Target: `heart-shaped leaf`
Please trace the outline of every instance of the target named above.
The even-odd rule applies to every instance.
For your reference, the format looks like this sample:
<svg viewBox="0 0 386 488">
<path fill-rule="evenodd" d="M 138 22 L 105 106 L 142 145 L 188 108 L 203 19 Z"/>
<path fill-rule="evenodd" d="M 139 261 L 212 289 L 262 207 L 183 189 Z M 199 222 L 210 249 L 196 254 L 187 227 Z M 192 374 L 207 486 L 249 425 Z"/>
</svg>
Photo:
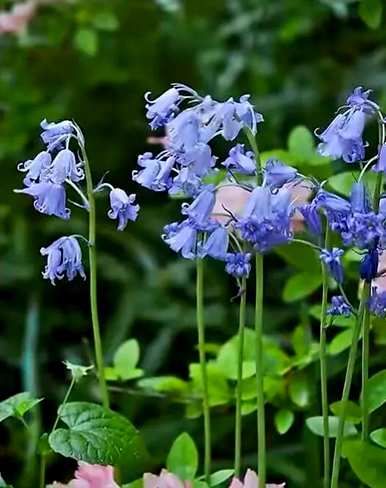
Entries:
<svg viewBox="0 0 386 488">
<path fill-rule="evenodd" d="M 139 462 L 144 451 L 142 441 L 137 431 L 130 421 L 121 415 L 99 405 L 85 402 L 71 402 L 58 409 L 58 414 L 61 420 L 69 427 L 68 429 L 60 428 L 51 433 L 49 437 L 49 444 L 54 451 L 64 456 L 94 464 L 103 464 L 116 465 L 123 461 L 128 465 L 135 467 Z"/>
<path fill-rule="evenodd" d="M 0 422 L 10 417 L 22 417 L 30 410 L 39 403 L 43 399 L 38 399 L 32 398 L 30 392 L 23 392 L 10 397 L 4 401 L 0 402 Z"/>
<path fill-rule="evenodd" d="M 386 476 L 386 451 L 383 449 L 357 439 L 353 440 L 346 440 L 343 445 L 343 454 L 348 460 L 351 467 L 359 479 L 369 487 L 372 488 L 384 488 Z"/>
<path fill-rule="evenodd" d="M 174 442 L 169 452 L 166 465 L 167 469 L 179 477 L 182 481 L 193 480 L 196 474 L 198 466 L 198 454 L 197 449 L 193 440 L 187 433 L 182 433 Z"/>
</svg>

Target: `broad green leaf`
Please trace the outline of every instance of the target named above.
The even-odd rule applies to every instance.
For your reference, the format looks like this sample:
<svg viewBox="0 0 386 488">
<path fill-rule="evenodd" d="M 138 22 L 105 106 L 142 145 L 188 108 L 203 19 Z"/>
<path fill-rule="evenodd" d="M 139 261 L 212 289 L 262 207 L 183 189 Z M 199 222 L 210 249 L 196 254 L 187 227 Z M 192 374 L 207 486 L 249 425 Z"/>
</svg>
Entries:
<svg viewBox="0 0 386 488">
<path fill-rule="evenodd" d="M 228 379 L 235 380 L 237 379 L 238 349 L 239 349 L 239 336 L 235 335 L 224 344 L 220 349 L 217 358 L 216 363 L 223 373 Z M 255 372 L 254 357 L 255 359 L 254 336 L 254 331 L 249 328 L 245 328 L 244 336 L 243 373 L 243 378 L 245 379 L 251 377 Z"/>
<path fill-rule="evenodd" d="M 167 457 L 166 465 L 168 470 L 180 478 L 180 480 L 186 481 L 190 481 L 194 479 L 198 468 L 198 451 L 192 438 L 186 433 L 182 433 L 174 442 Z"/>
<path fill-rule="evenodd" d="M 217 471 L 216 472 L 210 475 L 209 482 L 209 486 L 212 487 L 217 486 L 222 483 L 229 479 L 234 473 L 234 469 L 225 469 Z"/>
<path fill-rule="evenodd" d="M 324 436 L 323 423 L 323 416 L 314 416 L 306 419 L 306 424 L 309 429 L 315 434 L 319 436 Z M 337 435 L 339 418 L 334 416 L 328 416 L 329 432 L 329 437 L 334 439 Z M 356 435 L 357 431 L 356 427 L 350 422 L 345 422 L 344 432 L 344 436 Z"/>
<path fill-rule="evenodd" d="M 382 0 L 360 0 L 358 8 L 358 13 L 360 17 L 369 27 L 373 29 L 377 29 L 380 25 L 382 20 L 383 6 Z"/>
<path fill-rule="evenodd" d="M 274 421 L 276 429 L 277 430 L 279 434 L 284 434 L 289 430 L 292 425 L 294 421 L 294 413 L 290 410 L 284 409 L 282 409 L 275 413 Z"/>
<path fill-rule="evenodd" d="M 353 332 L 352 328 L 350 328 L 340 332 L 333 338 L 328 346 L 328 353 L 331 355 L 335 355 L 339 354 L 345 350 L 349 348 L 352 342 Z"/>
<path fill-rule="evenodd" d="M 160 392 L 182 394 L 187 392 L 188 388 L 187 382 L 175 376 L 161 376 L 155 377 L 146 378 L 139 380 L 137 384 L 141 388 L 149 390 L 159 391 Z"/>
<path fill-rule="evenodd" d="M 208 387 L 209 402 L 211 406 L 215 406 L 227 404 L 231 398 L 230 389 L 225 375 L 216 362 L 209 362 L 207 365 Z M 191 383 L 193 394 L 201 397 L 203 393 L 201 368 L 199 364 L 194 363 L 189 365 L 189 374 L 192 381 Z"/>
<path fill-rule="evenodd" d="M 288 142 L 288 147 L 291 154 L 301 161 L 307 161 L 315 156 L 315 147 L 314 138 L 311 132 L 307 127 L 299 125 L 292 129 L 289 135 Z"/>
<path fill-rule="evenodd" d="M 143 477 L 140 478 L 135 480 L 129 483 L 123 485 L 122 488 L 143 488 L 144 486 Z"/>
<path fill-rule="evenodd" d="M 119 22 L 117 17 L 113 11 L 106 10 L 104 11 L 100 11 L 96 13 L 93 19 L 93 24 L 95 28 L 100 30 L 107 31 L 113 31 L 117 30 L 119 26 Z"/>
<path fill-rule="evenodd" d="M 136 368 L 139 360 L 140 352 L 138 342 L 134 339 L 130 339 L 125 342 L 119 347 L 114 356 L 114 367 L 118 373 L 119 377 L 123 380 L 133 379 L 138 377 L 144 374 L 142 370 Z"/>
<path fill-rule="evenodd" d="M 280 246 L 275 249 L 275 251 L 285 262 L 302 271 L 308 271 L 311 269 L 319 270 L 320 266 L 320 262 L 315 251 L 309 247 L 298 243 L 291 243 L 284 246 Z"/>
<path fill-rule="evenodd" d="M 302 375 L 296 375 L 292 377 L 289 387 L 289 391 L 290 397 L 293 402 L 300 407 L 305 407 L 309 404 L 310 396 L 310 392 L 308 382 L 306 376 Z"/>
<path fill-rule="evenodd" d="M 386 370 L 382 370 L 377 373 L 370 378 L 368 382 L 368 391 L 367 393 L 368 397 L 368 401 L 369 411 L 372 412 L 376 410 L 386 402 Z"/>
<path fill-rule="evenodd" d="M 343 454 L 347 459 L 352 469 L 358 478 L 364 483 L 371 488 L 385 488 L 386 472 L 386 450 L 377 447 L 357 439 L 353 440 L 346 439 L 343 444 Z"/>
<path fill-rule="evenodd" d="M 4 401 L 0 402 L 0 422 L 10 417 L 22 417 L 35 406 L 43 400 L 39 399 L 32 398 L 30 392 L 23 392 L 10 397 Z"/>
<path fill-rule="evenodd" d="M 302 324 L 296 326 L 292 335 L 292 344 L 295 354 L 300 357 L 308 354 L 310 350 L 311 344 L 311 336 L 309 328 Z"/>
<path fill-rule="evenodd" d="M 370 435 L 371 440 L 375 443 L 384 448 L 386 448 L 386 428 L 381 428 L 372 432 Z"/>
<path fill-rule="evenodd" d="M 95 56 L 97 52 L 98 48 L 98 36 L 95 30 L 87 28 L 81 28 L 75 33 L 74 40 L 75 47 L 80 51 L 90 56 Z"/>
<path fill-rule="evenodd" d="M 304 298 L 310 295 L 318 289 L 322 283 L 322 279 L 319 270 L 315 272 L 302 272 L 294 275 L 289 278 L 286 283 L 284 287 L 283 296 L 283 300 L 287 303 L 299 300 Z"/>
<path fill-rule="evenodd" d="M 351 401 L 346 401 L 346 418 L 348 422 L 357 423 L 361 422 L 361 414 L 362 416 L 361 408 L 355 403 Z M 330 409 L 335 416 L 338 417 L 340 416 L 342 410 L 343 402 L 338 400 L 330 405 Z"/>
<path fill-rule="evenodd" d="M 331 176 L 328 180 L 328 185 L 336 192 L 348 197 L 351 192 L 352 184 L 358 179 L 359 175 L 359 171 L 347 171 Z M 366 179 L 366 182 L 369 192 L 372 193 L 374 189 L 376 182 L 376 173 L 368 172 Z"/>
<path fill-rule="evenodd" d="M 248 402 L 243 402 L 241 408 L 241 412 L 243 416 L 248 415 L 253 412 L 256 411 L 257 407 L 256 401 L 246 401 Z"/>
<path fill-rule="evenodd" d="M 143 444 L 137 431 L 129 420 L 117 413 L 96 404 L 85 402 L 72 402 L 66 404 L 58 409 L 58 414 L 61 420 L 67 425 L 69 429 L 59 428 L 52 432 L 49 437 L 49 444 L 54 451 L 64 456 L 94 464 L 106 464 L 117 465 L 123 460 L 127 466 L 134 466 L 141 461 L 143 453 Z"/>
</svg>

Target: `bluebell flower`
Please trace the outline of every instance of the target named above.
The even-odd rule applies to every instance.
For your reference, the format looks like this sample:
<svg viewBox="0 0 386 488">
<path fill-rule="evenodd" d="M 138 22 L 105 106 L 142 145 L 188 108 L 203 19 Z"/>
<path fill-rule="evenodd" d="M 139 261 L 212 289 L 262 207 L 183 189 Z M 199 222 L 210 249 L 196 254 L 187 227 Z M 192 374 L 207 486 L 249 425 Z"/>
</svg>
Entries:
<svg viewBox="0 0 386 488">
<path fill-rule="evenodd" d="M 135 221 L 137 218 L 139 210 L 139 204 L 134 204 L 136 196 L 135 194 L 127 195 L 125 191 L 119 188 L 114 188 L 109 194 L 111 208 L 108 212 L 108 217 L 112 219 L 118 219 L 118 225 L 117 230 L 123 231 L 127 225 L 128 220 Z"/>
<path fill-rule="evenodd" d="M 299 209 L 304 218 L 306 224 L 311 233 L 315 235 L 321 235 L 323 230 L 321 218 L 318 207 L 314 202 L 310 202 L 312 203 L 305 204 L 297 208 Z"/>
<path fill-rule="evenodd" d="M 320 257 L 323 262 L 327 265 L 328 270 L 332 276 L 338 284 L 342 284 L 344 279 L 344 272 L 343 267 L 341 262 L 341 258 L 344 253 L 343 249 L 335 248 L 335 247 L 330 250 L 326 249 L 322 249 L 320 253 Z"/>
<path fill-rule="evenodd" d="M 317 193 L 314 199 L 314 203 L 318 208 L 322 208 L 328 212 L 332 214 L 336 213 L 342 215 L 349 214 L 351 210 L 351 206 L 349 202 L 343 198 L 330 192 L 320 189 Z"/>
<path fill-rule="evenodd" d="M 243 144 L 238 144 L 229 150 L 229 157 L 222 163 L 228 170 L 235 171 L 241 174 L 250 175 L 256 175 L 256 162 L 253 151 L 248 151 L 246 152 Z"/>
<path fill-rule="evenodd" d="M 333 316 L 343 316 L 347 317 L 351 315 L 352 314 L 352 310 L 351 306 L 347 303 L 343 296 L 339 295 L 340 296 L 333 296 L 331 299 L 331 304 L 329 308 L 327 310 L 327 314 Z"/>
<path fill-rule="evenodd" d="M 173 179 L 172 185 L 169 190 L 169 194 L 173 195 L 176 194 L 183 193 L 191 197 L 196 197 L 200 192 L 203 187 L 202 179 L 196 175 L 191 167 L 182 167 L 179 171 L 177 175 Z"/>
<path fill-rule="evenodd" d="M 145 116 L 151 121 L 150 124 L 152 130 L 163 126 L 170 121 L 178 107 L 178 103 L 180 102 L 180 96 L 179 92 L 176 88 L 172 87 L 154 100 L 149 99 L 150 92 L 145 94 L 145 99 L 147 103 L 145 107 L 147 111 Z"/>
<path fill-rule="evenodd" d="M 138 156 L 138 165 L 144 169 L 138 170 L 134 170 L 132 173 L 132 179 L 144 187 L 156 191 L 160 191 L 154 188 L 154 182 L 160 171 L 160 162 L 158 159 L 154 158 L 152 152 L 147 152 Z"/>
<path fill-rule="evenodd" d="M 42 256 L 47 256 L 47 262 L 43 274 L 44 279 L 49 279 L 54 286 L 55 283 L 55 279 L 62 279 L 65 275 L 70 282 L 78 274 L 85 279 L 85 275 L 82 263 L 82 253 L 78 242 L 76 238 L 72 236 L 61 237 L 46 248 L 41 248 L 40 252 Z"/>
<path fill-rule="evenodd" d="M 291 193 L 283 188 L 274 194 L 267 187 L 258 187 L 253 190 L 244 210 L 242 217 L 235 223 L 235 227 L 240 233 L 241 238 L 253 245 L 258 252 L 266 252 L 275 246 L 287 243 L 292 239 L 293 235 L 291 228 L 291 216 L 294 210 L 291 201 Z"/>
<path fill-rule="evenodd" d="M 162 238 L 169 246 L 174 251 L 178 253 L 180 252 L 183 257 L 187 259 L 194 259 L 197 255 L 198 241 L 197 243 L 198 231 L 194 224 L 189 218 L 179 223 L 176 222 L 165 226 Z"/>
<path fill-rule="evenodd" d="M 375 244 L 379 239 L 382 233 L 380 217 L 373 212 L 363 214 L 359 213 L 351 214 L 343 220 L 332 225 L 332 229 L 340 233 L 343 241 L 345 245 L 354 245 L 362 249 L 366 249 L 375 245 Z"/>
<path fill-rule="evenodd" d="M 381 172 L 386 173 L 386 144 L 382 144 L 379 149 L 377 163 L 372 167 L 372 171 L 377 172 Z"/>
<path fill-rule="evenodd" d="M 280 188 L 285 184 L 295 181 L 298 177 L 298 173 L 297 169 L 287 165 L 278 160 L 274 159 L 269 159 L 266 164 L 264 172 L 264 180 L 265 184 L 272 189 L 270 190 L 276 190 Z"/>
<path fill-rule="evenodd" d="M 74 125 L 71 121 L 67 120 L 62 121 L 57 123 L 53 122 L 49 123 L 45 118 L 40 124 L 43 131 L 41 134 L 42 141 L 47 145 L 49 151 L 50 151 L 59 147 L 63 147 L 70 136 L 74 133 L 75 129 Z"/>
<path fill-rule="evenodd" d="M 353 183 L 350 198 L 352 212 L 357 213 L 367 213 L 371 211 L 371 206 L 369 197 L 363 182 Z"/>
<path fill-rule="evenodd" d="M 222 260 L 226 257 L 229 244 L 229 237 L 227 229 L 222 226 L 220 226 L 212 232 L 207 238 L 205 242 L 200 249 L 200 256 L 202 257 L 209 256 L 216 259 Z"/>
<path fill-rule="evenodd" d="M 386 291 L 378 292 L 375 286 L 372 290 L 371 296 L 368 303 L 368 307 L 371 313 L 381 318 L 386 318 Z"/>
<path fill-rule="evenodd" d="M 251 253 L 245 253 L 237 252 L 235 253 L 227 253 L 225 258 L 226 262 L 226 266 L 225 268 L 226 272 L 233 276 L 237 278 L 248 277 L 251 270 L 251 263 L 250 265 Z"/>
<path fill-rule="evenodd" d="M 366 119 L 377 110 L 377 105 L 368 99 L 369 92 L 357 87 L 347 100 L 347 110 L 338 114 L 324 132 L 317 135 L 321 141 L 318 147 L 319 154 L 336 159 L 342 158 L 346 162 L 350 163 L 364 159 L 365 153 L 365 145 L 362 137 L 365 125 Z"/>
<path fill-rule="evenodd" d="M 188 109 L 177 115 L 167 126 L 168 132 L 168 147 L 174 152 L 179 152 L 191 150 L 200 142 L 206 143 L 209 142 L 202 137 L 201 122 L 198 116 L 192 109 Z"/>
<path fill-rule="evenodd" d="M 363 258 L 360 265 L 360 275 L 362 279 L 369 283 L 377 276 L 379 260 L 379 255 L 378 251 L 375 247 L 374 249 L 369 250 Z"/>
<path fill-rule="evenodd" d="M 199 177 L 203 177 L 207 175 L 214 166 L 217 158 L 213 156 L 210 146 L 202 142 L 198 142 L 195 146 L 185 151 L 176 154 L 177 162 L 183 167 L 189 166 L 193 174 Z"/>
<path fill-rule="evenodd" d="M 70 149 L 63 149 L 58 152 L 51 165 L 50 170 L 50 179 L 53 183 L 62 184 L 68 179 L 74 182 L 80 182 L 84 177 L 84 172 L 82 168 L 83 163 L 77 163 L 75 155 Z"/>
<path fill-rule="evenodd" d="M 66 194 L 64 186 L 48 182 L 39 182 L 21 190 L 14 190 L 18 193 L 23 193 L 32 196 L 34 199 L 34 208 L 41 213 L 49 215 L 54 215 L 63 219 L 68 219 L 70 216 L 70 210 L 66 206 Z"/>
<path fill-rule="evenodd" d="M 29 160 L 19 164 L 17 168 L 19 171 L 27 173 L 23 181 L 25 186 L 29 186 L 34 183 L 41 181 L 47 181 L 49 174 L 49 168 L 51 164 L 52 160 L 51 154 L 46 151 L 41 151 L 33 160 Z"/>
<path fill-rule="evenodd" d="M 213 211 L 214 206 L 215 202 L 215 196 L 214 189 L 213 185 L 208 185 L 200 192 L 193 202 L 189 204 L 187 203 L 182 204 L 182 214 L 190 217 L 199 226 L 205 226 L 207 223 Z"/>
</svg>

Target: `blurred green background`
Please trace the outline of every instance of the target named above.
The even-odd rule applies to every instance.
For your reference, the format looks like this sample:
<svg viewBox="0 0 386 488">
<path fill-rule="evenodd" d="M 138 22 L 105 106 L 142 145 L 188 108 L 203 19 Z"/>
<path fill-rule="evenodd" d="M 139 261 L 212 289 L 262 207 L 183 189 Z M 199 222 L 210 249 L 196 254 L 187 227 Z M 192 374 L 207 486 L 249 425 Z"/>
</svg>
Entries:
<svg viewBox="0 0 386 488">
<path fill-rule="evenodd" d="M 38 250 L 62 234 L 86 232 L 86 221 L 82 211 L 74 208 L 72 220 L 65 222 L 35 213 L 30 199 L 11 192 L 22 185 L 22 176 L 16 170 L 17 163 L 30 158 L 40 150 L 39 121 L 74 118 L 84 131 L 96 181 L 108 170 L 108 181 L 137 194 L 141 209 L 140 219 L 120 234 L 106 215 L 108 203 L 104 197 L 98 198 L 99 302 L 107 363 L 111 363 L 116 347 L 129 338 L 137 339 L 141 349 L 139 365 L 147 376 L 174 375 L 188 381 L 188 363 L 197 361 L 194 309 L 194 265 L 173 255 L 161 241 L 162 226 L 178 217 L 180 203 L 138 187 L 130 178 L 140 152 L 160 149 L 147 143 L 150 132 L 145 121 L 143 95 L 147 90 L 158 96 L 171 82 L 181 82 L 219 99 L 250 93 L 258 111 L 266 117 L 259 136 L 259 146 L 265 151 L 286 149 L 288 136 L 295 126 L 304 125 L 310 130 L 325 124 L 349 91 L 359 84 L 375 90 L 379 103 L 386 101 L 386 32 L 382 18 L 382 0 L 202 0 L 73 0 L 42 5 L 23 33 L 0 35 L 0 156 L 1 172 L 0 215 L 0 383 L 2 399 L 25 389 L 46 398 L 35 421 L 51 429 L 57 403 L 62 399 L 68 377 L 62 363 L 63 359 L 88 365 L 92 359 L 87 284 L 78 279 L 70 284 L 62 282 L 53 287 L 41 278 L 43 262 Z M 306 303 L 318 303 L 318 285 L 281 305 L 283 285 L 296 272 L 306 271 L 303 251 L 293 249 L 267 258 L 265 328 L 278 348 L 273 354 L 299 355 L 299 340 L 305 344 L 308 363 L 292 365 L 287 373 L 280 372 L 282 393 L 268 408 L 269 471 L 273 480 L 286 480 L 289 487 L 315 486 L 320 476 L 319 440 L 304 427 L 304 418 L 318 413 L 317 364 L 309 349 L 319 328 Z M 151 458 L 149 469 L 157 470 L 162 463 L 173 439 L 183 430 L 190 431 L 200 446 L 201 420 L 186 418 L 185 405 L 169 392 L 143 390 L 134 380 L 115 386 L 125 391 L 113 392 L 113 406 L 128 415 L 144 436 Z M 207 274 L 207 333 L 213 358 L 221 345 L 237 331 L 237 306 L 229 300 L 238 292 L 233 281 L 224 276 L 221 264 L 209 263 Z M 23 460 L 28 458 L 23 426 L 12 420 L 0 427 L 0 471 L 7 480 L 19 486 Z M 214 408 L 214 444 L 215 468 L 229 467 L 233 459 L 233 406 L 228 397 Z M 255 466 L 255 415 L 245 415 L 244 465 Z M 346 353 L 331 357 L 331 400 L 338 400 Z M 296 411 L 294 426 L 282 436 L 274 428 L 274 416 L 279 408 Z M 65 478 L 73 468 L 73 462 L 54 457 L 49 467 L 48 480 Z M 98 399 L 93 377 L 76 389 L 73 399 Z M 313 173 L 324 177 L 341 170 L 340 165 L 317 168 Z M 382 362 L 382 336 L 379 332 L 372 361 Z M 222 158 L 227 149 L 218 142 L 214 150 Z M 1 7 L 8 10 L 15 2 L 1 1 Z M 355 297 L 356 286 L 353 280 L 351 292 Z M 303 139 L 297 140 L 301 153 Z"/>
</svg>

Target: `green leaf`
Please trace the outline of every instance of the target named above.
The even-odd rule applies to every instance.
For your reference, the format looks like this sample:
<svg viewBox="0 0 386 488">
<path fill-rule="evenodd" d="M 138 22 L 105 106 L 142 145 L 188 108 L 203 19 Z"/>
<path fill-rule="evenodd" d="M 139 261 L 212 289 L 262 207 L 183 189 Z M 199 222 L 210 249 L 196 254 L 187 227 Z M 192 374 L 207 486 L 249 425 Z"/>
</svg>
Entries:
<svg viewBox="0 0 386 488">
<path fill-rule="evenodd" d="M 97 29 L 104 31 L 113 31 L 117 30 L 119 26 L 119 22 L 117 17 L 113 11 L 105 10 L 107 11 L 100 11 L 96 13 L 93 19 L 93 26 Z"/>
<path fill-rule="evenodd" d="M 372 432 L 370 435 L 371 440 L 375 443 L 384 448 L 386 448 L 386 428 L 381 428 Z"/>
<path fill-rule="evenodd" d="M 137 378 L 143 376 L 143 370 L 139 368 L 136 368 L 140 355 L 140 351 L 138 343 L 135 339 L 129 339 L 122 344 L 117 350 L 113 359 L 113 367 L 107 367 L 105 371 L 107 380 L 118 380 L 125 381 Z"/>
<path fill-rule="evenodd" d="M 231 398 L 229 386 L 227 382 L 226 377 L 216 362 L 209 362 L 207 365 L 208 387 L 209 400 L 210 406 L 215 406 L 227 404 Z M 202 376 L 200 365 L 196 363 L 189 364 L 189 375 L 192 381 L 191 382 L 193 393 L 201 397 L 203 393 Z"/>
<path fill-rule="evenodd" d="M 290 410 L 284 409 L 282 409 L 275 413 L 274 421 L 276 429 L 277 430 L 279 434 L 284 434 L 289 430 L 292 425 L 294 421 L 294 413 Z"/>
<path fill-rule="evenodd" d="M 307 127 L 299 125 L 292 129 L 289 135 L 288 142 L 288 147 L 291 154 L 301 161 L 305 161 L 315 156 L 315 147 L 314 138 L 311 132 Z"/>
<path fill-rule="evenodd" d="M 293 402 L 300 407 L 305 407 L 309 404 L 310 396 L 310 392 L 308 382 L 306 376 L 302 375 L 297 375 L 292 377 L 289 387 L 289 391 L 290 397 Z"/>
<path fill-rule="evenodd" d="M 339 354 L 351 346 L 353 334 L 353 330 L 350 328 L 340 332 L 333 338 L 328 346 L 328 353 L 331 355 L 335 355 Z"/>
<path fill-rule="evenodd" d="M 290 277 L 287 281 L 284 288 L 283 295 L 283 300 L 288 303 L 302 299 L 308 296 L 317 290 L 320 286 L 322 282 L 321 276 L 319 272 L 301 272 Z"/>
<path fill-rule="evenodd" d="M 368 392 L 367 390 L 369 411 L 372 412 L 376 410 L 386 402 L 386 370 L 382 370 L 377 373 L 370 378 L 368 382 Z"/>
<path fill-rule="evenodd" d="M 2 476 L 1 475 L 0 473 L 0 487 L 7 488 L 12 488 L 12 486 L 7 484 L 4 480 Z"/>
<path fill-rule="evenodd" d="M 320 262 L 315 251 L 309 247 L 298 243 L 291 243 L 284 246 L 275 247 L 275 251 L 285 262 L 302 271 L 308 271 L 311 269 L 319 269 L 320 265 Z"/>
<path fill-rule="evenodd" d="M 18 418 L 22 417 L 35 406 L 43 400 L 39 399 L 32 398 L 30 392 L 23 392 L 10 397 L 4 401 L 0 402 L 0 422 L 10 417 L 14 417 Z"/>
<path fill-rule="evenodd" d="M 306 424 L 309 429 L 315 434 L 319 436 L 324 436 L 323 425 L 323 416 L 314 416 L 306 419 Z M 329 432 L 329 438 L 336 438 L 337 434 L 339 418 L 334 416 L 328 416 Z M 356 435 L 357 431 L 356 427 L 350 422 L 346 422 L 344 429 L 344 436 Z"/>
<path fill-rule="evenodd" d="M 216 486 L 224 482 L 230 478 L 234 473 L 234 469 L 225 469 L 217 471 L 209 476 L 209 486 L 212 487 Z"/>
<path fill-rule="evenodd" d="M 386 470 L 386 452 L 385 450 L 362 441 L 354 439 L 356 440 L 346 440 L 343 444 L 343 455 L 347 458 L 350 465 L 357 477 L 364 483 L 371 488 L 385 488 Z"/>
<path fill-rule="evenodd" d="M 143 444 L 137 431 L 128 419 L 117 413 L 96 404 L 85 402 L 72 402 L 66 404 L 58 409 L 59 418 L 69 427 L 68 429 L 60 428 L 52 432 L 49 437 L 49 444 L 54 451 L 64 456 L 94 464 L 105 464 L 116 465 L 123 461 L 126 465 L 134 467 L 140 461 L 143 454 Z"/>
<path fill-rule="evenodd" d="M 383 7 L 382 0 L 361 0 L 358 7 L 358 13 L 360 17 L 369 27 L 373 29 L 377 29 L 380 25 L 382 20 Z"/>
<path fill-rule="evenodd" d="M 198 451 L 192 438 L 186 433 L 182 433 L 174 442 L 167 457 L 166 465 L 168 470 L 184 481 L 189 481 L 194 479 L 198 468 Z"/>
<path fill-rule="evenodd" d="M 157 377 L 151 377 L 140 380 L 137 383 L 139 387 L 148 390 L 152 390 L 160 392 L 180 394 L 186 393 L 188 389 L 188 385 L 187 382 L 175 376 L 161 376 Z"/>
<path fill-rule="evenodd" d="M 140 478 L 135 480 L 129 483 L 123 485 L 122 488 L 143 488 L 144 486 L 143 477 Z"/>
<path fill-rule="evenodd" d="M 358 179 L 359 175 L 359 171 L 347 171 L 331 176 L 328 180 L 328 184 L 331 188 L 333 190 L 347 197 L 349 196 L 351 192 L 352 184 Z M 368 172 L 366 179 L 366 184 L 371 194 L 374 189 L 376 182 L 376 173 Z"/>
<path fill-rule="evenodd" d="M 81 28 L 75 33 L 74 40 L 74 44 L 77 49 L 82 52 L 90 56 L 95 56 L 97 52 L 98 48 L 98 36 L 95 30 L 87 28 Z"/>
<path fill-rule="evenodd" d="M 355 403 L 351 401 L 346 401 L 346 418 L 349 422 L 356 423 L 361 422 L 361 414 L 362 416 L 361 408 Z M 338 417 L 340 416 L 342 410 L 343 402 L 338 400 L 330 405 L 330 409 L 335 416 Z"/>
</svg>

